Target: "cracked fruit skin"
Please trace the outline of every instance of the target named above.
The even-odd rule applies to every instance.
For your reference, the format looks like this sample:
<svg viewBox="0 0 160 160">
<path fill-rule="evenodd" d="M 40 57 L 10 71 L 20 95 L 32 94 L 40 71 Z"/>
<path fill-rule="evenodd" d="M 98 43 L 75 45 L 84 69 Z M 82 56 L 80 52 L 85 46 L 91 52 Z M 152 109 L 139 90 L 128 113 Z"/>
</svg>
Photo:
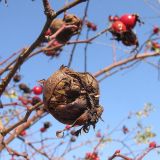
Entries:
<svg viewBox="0 0 160 160">
<path fill-rule="evenodd" d="M 76 72 L 66 67 L 62 66 L 60 69 L 53 74 L 44 82 L 43 91 L 43 100 L 45 107 L 49 113 L 51 113 L 53 117 L 57 119 L 59 121 L 64 124 L 72 125 L 74 122 L 74 125 L 83 125 L 91 121 L 91 118 L 95 123 L 97 122 L 101 115 L 103 111 L 103 109 L 99 104 L 99 86 L 97 81 L 92 75 L 88 73 L 84 73 Z M 95 107 L 92 110 L 94 113 L 95 118 L 97 121 L 94 121 L 90 113 L 91 110 L 90 105 L 88 101 L 88 99 L 86 95 L 86 91 L 78 79 L 79 79 L 79 77 L 82 82 L 88 89 L 87 93 L 90 94 L 93 101 Z"/>
</svg>

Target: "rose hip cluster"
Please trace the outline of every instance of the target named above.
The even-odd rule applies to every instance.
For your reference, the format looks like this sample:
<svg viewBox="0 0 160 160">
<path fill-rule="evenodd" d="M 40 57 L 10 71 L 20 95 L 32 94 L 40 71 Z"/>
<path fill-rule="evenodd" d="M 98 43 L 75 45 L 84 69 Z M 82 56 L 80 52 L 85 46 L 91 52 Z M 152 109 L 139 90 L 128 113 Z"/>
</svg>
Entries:
<svg viewBox="0 0 160 160">
<path fill-rule="evenodd" d="M 136 25 L 138 21 L 140 24 L 144 22 L 141 22 L 138 15 L 136 14 L 125 14 L 119 17 L 120 16 L 109 16 L 109 22 L 111 23 L 109 29 L 109 30 L 112 34 L 115 40 L 120 41 L 125 45 L 127 46 L 131 46 L 135 45 L 136 47 L 136 49 L 139 45 L 138 40 L 136 35 L 133 31 L 133 30 Z"/>
</svg>

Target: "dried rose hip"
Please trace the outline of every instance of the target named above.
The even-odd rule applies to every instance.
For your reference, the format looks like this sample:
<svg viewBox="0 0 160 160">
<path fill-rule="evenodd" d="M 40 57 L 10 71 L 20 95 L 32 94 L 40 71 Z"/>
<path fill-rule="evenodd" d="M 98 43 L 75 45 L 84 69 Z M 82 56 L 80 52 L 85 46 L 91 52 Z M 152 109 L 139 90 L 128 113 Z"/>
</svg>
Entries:
<svg viewBox="0 0 160 160">
<path fill-rule="evenodd" d="M 73 25 L 77 26 L 78 31 L 80 28 L 81 30 L 82 24 L 82 23 L 81 19 L 76 16 L 77 15 L 71 14 L 67 14 L 63 17 L 65 18 L 63 19 L 66 24 L 69 25 Z M 75 33 L 77 31 L 76 29 Z"/>
<path fill-rule="evenodd" d="M 136 49 L 139 45 L 138 38 L 137 40 L 137 36 L 132 30 L 128 30 L 130 31 L 124 32 L 121 36 L 121 40 L 123 44 L 127 46 L 131 46 L 135 45 L 136 47 Z"/>
<path fill-rule="evenodd" d="M 44 128 L 47 129 L 50 127 L 51 127 L 51 123 L 49 122 L 45 122 L 44 124 Z"/>
<path fill-rule="evenodd" d="M 23 91 L 25 93 L 31 93 L 31 90 L 26 84 L 22 83 L 20 84 L 19 85 L 19 89 Z"/>
<path fill-rule="evenodd" d="M 50 30 L 53 35 L 56 31 L 58 31 L 64 24 L 65 26 L 65 22 L 61 19 L 56 19 L 54 20 L 53 20 L 50 26 Z"/>
<path fill-rule="evenodd" d="M 72 70 L 66 67 L 62 66 L 59 70 L 52 75 L 44 82 L 43 91 L 43 99 L 45 107 L 56 119 L 62 123 L 75 126 L 76 125 L 83 125 L 82 129 L 86 132 L 89 130 L 89 126 L 92 125 L 95 127 L 95 125 L 98 121 L 101 116 L 103 109 L 99 104 L 99 88 L 97 80 L 90 74 L 88 73 L 83 73 L 75 72 Z"/>
<path fill-rule="evenodd" d="M 96 26 L 93 22 L 87 21 L 86 22 L 86 26 L 93 31 L 96 31 L 97 29 L 97 24 Z"/>
<path fill-rule="evenodd" d="M 53 35 L 55 33 L 64 26 L 74 25 L 76 27 L 66 28 L 59 33 L 56 37 L 56 39 L 59 43 L 63 43 L 62 44 L 67 42 L 73 35 L 77 34 L 79 30 L 80 30 L 82 26 L 82 22 L 80 18 L 79 18 L 73 14 L 66 14 L 63 19 L 57 19 L 53 20 L 53 22 L 51 24 L 50 29 Z"/>
<path fill-rule="evenodd" d="M 37 96 L 33 96 L 35 97 L 32 97 L 31 103 L 32 105 L 36 105 L 37 103 L 41 102 L 41 98 Z"/>
<path fill-rule="evenodd" d="M 21 80 L 21 75 L 17 74 L 13 77 L 13 81 L 17 83 L 18 82 Z"/>
</svg>

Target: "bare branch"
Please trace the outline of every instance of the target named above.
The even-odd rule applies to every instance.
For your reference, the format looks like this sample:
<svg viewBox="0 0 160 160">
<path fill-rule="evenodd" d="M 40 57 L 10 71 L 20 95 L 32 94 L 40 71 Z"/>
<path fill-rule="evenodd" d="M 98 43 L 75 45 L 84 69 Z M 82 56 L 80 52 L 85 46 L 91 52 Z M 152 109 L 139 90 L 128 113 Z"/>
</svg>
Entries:
<svg viewBox="0 0 160 160">
<path fill-rule="evenodd" d="M 27 122 L 28 119 L 33 110 L 34 110 L 39 107 L 39 106 L 43 104 L 43 102 L 40 102 L 38 103 L 34 106 L 32 108 L 28 109 L 26 114 L 24 118 L 18 122 L 7 129 L 3 129 L 5 130 L 1 132 L 1 135 L 4 136 L 18 126 L 26 122 Z"/>
<path fill-rule="evenodd" d="M 10 136 L 3 142 L 6 144 L 8 144 L 12 141 L 24 130 L 29 127 L 36 122 L 39 118 L 43 116 L 45 112 L 44 110 L 39 110 L 41 111 L 37 111 L 37 113 L 33 116 L 25 123 L 24 124 L 19 126 L 15 129 L 11 135 L 12 136 Z M 1 151 L 5 148 L 3 144 L 1 142 L 0 144 L 0 151 Z M 3 138 L 0 134 L 0 142 L 4 141 L 3 140 Z"/>
<path fill-rule="evenodd" d="M 135 160 L 142 160 L 148 153 L 157 148 L 160 148 L 160 146 L 155 146 L 157 147 L 151 147 L 146 149 L 142 154 L 138 156 Z"/>
<path fill-rule="evenodd" d="M 146 58 L 160 56 L 160 53 L 158 52 L 152 52 L 154 53 L 149 53 L 137 54 L 136 56 L 134 55 L 128 58 L 118 61 L 103 69 L 94 74 L 95 77 L 97 77 L 101 75 L 106 73 L 106 72 L 110 71 L 115 68 L 131 62 L 133 61 L 142 60 Z"/>
<path fill-rule="evenodd" d="M 20 156 L 26 159 L 27 160 L 29 160 L 27 153 L 20 153 L 11 148 L 3 142 L 3 144 L 8 152 L 9 152 L 10 155 L 14 155 L 19 157 Z"/>
</svg>

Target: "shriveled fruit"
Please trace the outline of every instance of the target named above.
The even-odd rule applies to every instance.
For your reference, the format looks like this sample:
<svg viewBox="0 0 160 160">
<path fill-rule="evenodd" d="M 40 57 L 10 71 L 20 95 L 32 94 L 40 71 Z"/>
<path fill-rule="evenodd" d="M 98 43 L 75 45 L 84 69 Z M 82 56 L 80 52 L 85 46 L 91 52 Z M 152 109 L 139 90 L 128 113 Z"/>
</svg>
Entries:
<svg viewBox="0 0 160 160">
<path fill-rule="evenodd" d="M 62 66 L 59 70 L 52 75 L 44 82 L 43 97 L 45 107 L 56 119 L 62 123 L 72 125 L 83 125 L 83 130 L 87 132 L 89 129 L 87 128 L 91 125 L 95 126 L 101 116 L 103 109 L 99 104 L 99 88 L 97 80 L 90 74 L 85 72 L 86 73 L 75 72 L 72 70 L 66 67 Z"/>
<path fill-rule="evenodd" d="M 67 42 L 73 35 L 77 34 L 80 29 L 81 29 L 82 23 L 81 19 L 76 16 L 73 14 L 66 14 L 63 19 L 57 19 L 53 20 L 53 21 L 50 26 L 50 31 L 51 29 L 52 34 L 56 33 L 58 30 L 64 26 L 65 28 L 56 36 L 56 40 L 61 43 L 62 43 L 62 44 Z M 71 25 L 70 26 L 72 25 L 72 27 L 67 28 L 67 26 Z"/>
<path fill-rule="evenodd" d="M 76 16 L 77 15 L 71 14 L 67 14 L 63 17 L 65 18 L 63 19 L 66 24 L 69 25 L 73 25 L 77 26 L 78 30 L 79 29 L 82 27 L 82 23 L 81 19 Z"/>
<path fill-rule="evenodd" d="M 96 31 L 97 29 L 97 24 L 96 26 L 93 22 L 87 21 L 85 22 L 87 23 L 85 23 L 87 27 L 93 31 Z"/>
<path fill-rule="evenodd" d="M 53 34 L 57 31 L 64 25 L 65 25 L 65 22 L 61 19 L 56 19 L 54 20 L 53 20 L 50 26 L 50 30 L 52 33 Z"/>
<path fill-rule="evenodd" d="M 133 31 L 129 30 L 131 31 L 124 32 L 122 36 L 122 40 L 121 38 L 123 44 L 127 46 L 133 46 L 134 45 L 138 47 L 139 45 L 138 40 L 136 35 Z"/>
<path fill-rule="evenodd" d="M 41 102 L 41 98 L 36 96 L 35 96 L 33 97 L 32 98 L 31 103 L 32 105 L 36 105 L 37 103 Z"/>
<path fill-rule="evenodd" d="M 31 90 L 26 84 L 22 83 L 19 84 L 19 89 L 23 91 L 25 93 L 30 93 L 31 91 Z"/>
<path fill-rule="evenodd" d="M 50 127 L 51 127 L 51 123 L 49 122 L 45 122 L 44 124 L 44 128 L 47 129 Z"/>
<path fill-rule="evenodd" d="M 21 80 L 21 75 L 17 74 L 13 77 L 13 81 L 17 83 L 18 82 Z"/>
</svg>

